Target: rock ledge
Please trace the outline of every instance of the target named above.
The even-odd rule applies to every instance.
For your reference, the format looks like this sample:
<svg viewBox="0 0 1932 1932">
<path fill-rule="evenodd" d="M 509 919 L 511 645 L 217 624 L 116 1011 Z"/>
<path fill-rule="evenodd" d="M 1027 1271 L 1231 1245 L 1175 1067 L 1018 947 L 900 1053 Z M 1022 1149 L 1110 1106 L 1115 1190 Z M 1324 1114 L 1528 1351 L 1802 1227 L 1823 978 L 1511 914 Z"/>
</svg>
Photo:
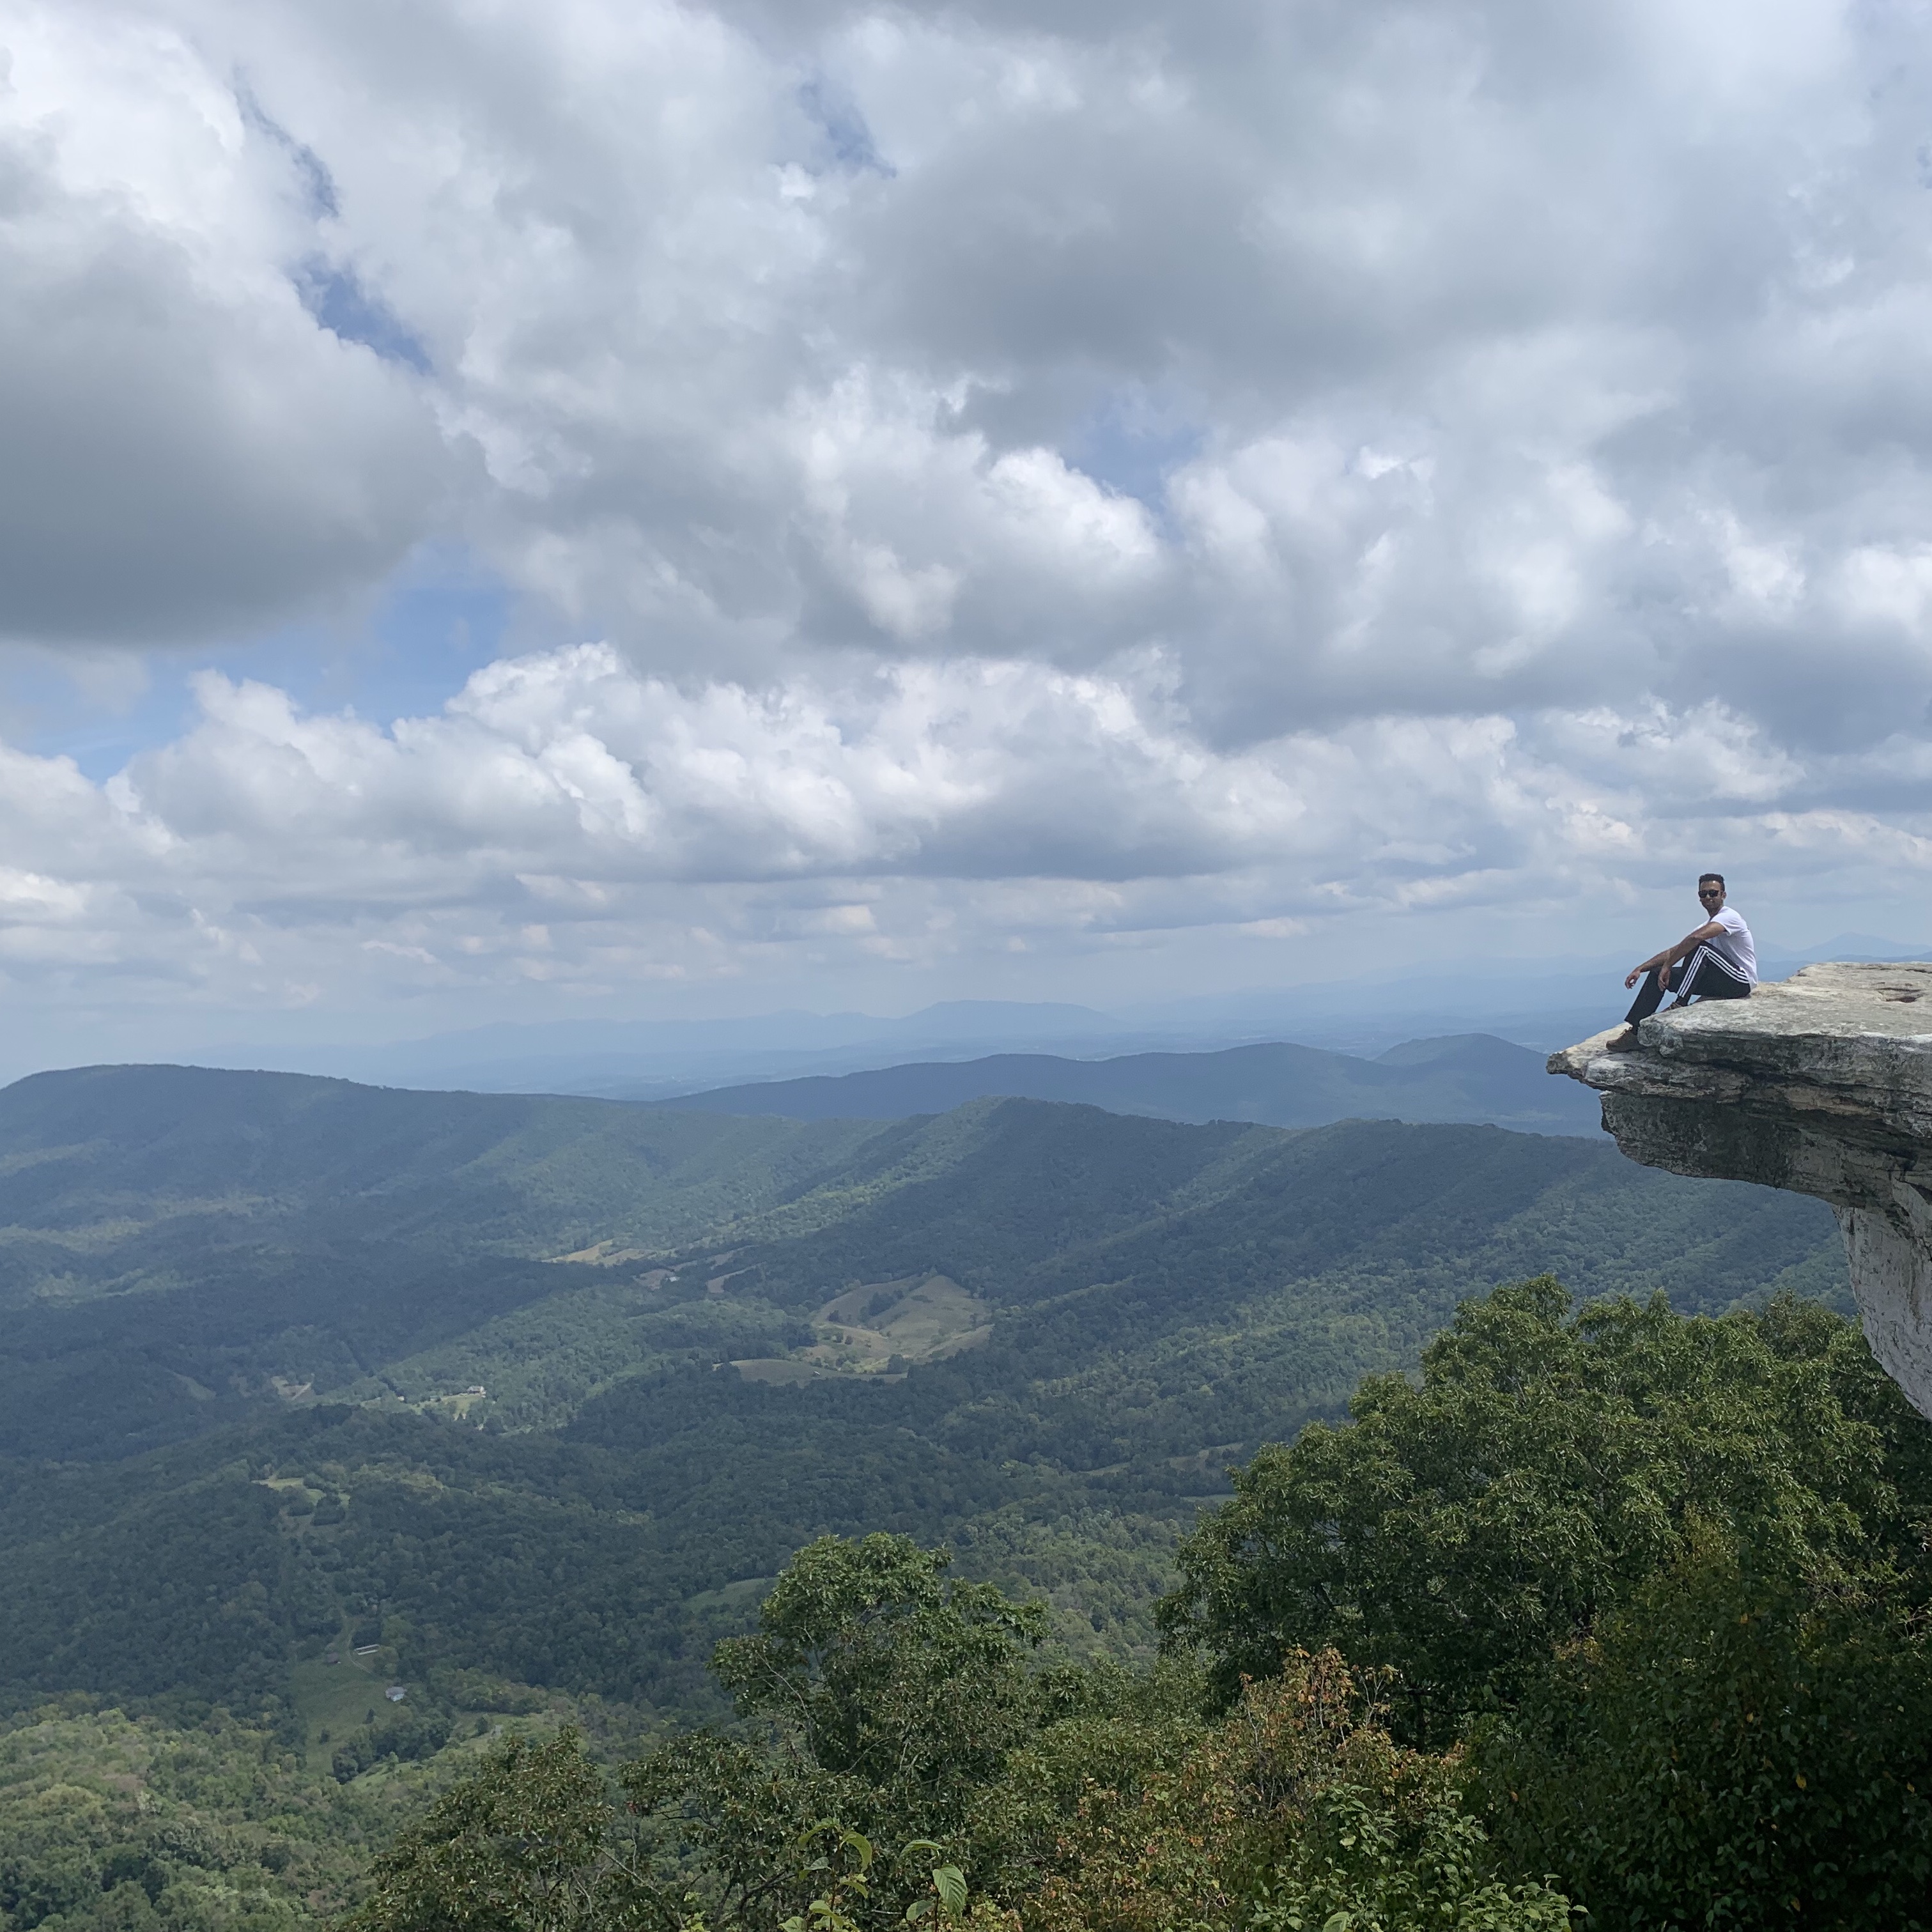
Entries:
<svg viewBox="0 0 1932 1932">
<path fill-rule="evenodd" d="M 1602 1091 L 1604 1124 L 1630 1158 L 1685 1174 L 1742 1180 L 1815 1195 L 1832 1204 L 1845 1237 L 1853 1288 L 1874 1352 L 1922 1412 L 1932 1417 L 1932 963 L 1898 964 L 1820 964 L 1758 990 L 1748 1000 L 1714 1002 L 1654 1016 L 1641 1024 L 1636 1050 L 1612 1054 L 1604 1049 L 1617 1028 L 1550 1057 L 1549 1069 Z"/>
</svg>

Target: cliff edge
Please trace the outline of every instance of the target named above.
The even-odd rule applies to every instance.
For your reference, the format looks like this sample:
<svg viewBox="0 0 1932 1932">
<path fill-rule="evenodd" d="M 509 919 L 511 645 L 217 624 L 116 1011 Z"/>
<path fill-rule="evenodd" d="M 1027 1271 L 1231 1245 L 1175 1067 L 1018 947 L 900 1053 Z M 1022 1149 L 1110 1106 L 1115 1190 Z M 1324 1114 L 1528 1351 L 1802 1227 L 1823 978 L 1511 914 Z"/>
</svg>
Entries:
<svg viewBox="0 0 1932 1932">
<path fill-rule="evenodd" d="M 1612 1054 L 1604 1049 L 1618 1027 L 1550 1056 L 1548 1068 L 1601 1091 L 1604 1124 L 1632 1160 L 1688 1175 L 1737 1179 L 1812 1194 L 1832 1204 L 1845 1237 L 1852 1285 L 1874 1354 L 1922 1413 L 1932 1418 L 1932 964 L 1808 966 L 1785 982 L 1760 986 L 1749 1000 L 1706 1003 L 1643 1021 L 1635 1050 Z"/>
</svg>

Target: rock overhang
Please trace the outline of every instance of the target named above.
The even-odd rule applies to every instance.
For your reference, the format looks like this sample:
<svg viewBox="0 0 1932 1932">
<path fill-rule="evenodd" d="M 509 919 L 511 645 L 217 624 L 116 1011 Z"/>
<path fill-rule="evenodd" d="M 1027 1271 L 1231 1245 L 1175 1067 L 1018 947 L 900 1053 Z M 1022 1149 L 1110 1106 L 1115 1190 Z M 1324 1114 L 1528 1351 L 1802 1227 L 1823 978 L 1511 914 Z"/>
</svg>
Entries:
<svg viewBox="0 0 1932 1932">
<path fill-rule="evenodd" d="M 1604 1126 L 1630 1158 L 1682 1174 L 1752 1181 L 1814 1195 L 1832 1204 L 1844 1234 L 1854 1292 L 1874 1352 L 1922 1412 L 1932 1417 L 1932 963 L 1814 964 L 1743 1000 L 1706 1002 L 1644 1020 L 1630 1051 L 1608 1051 L 1617 1028 L 1550 1056 L 1548 1067 L 1602 1092 Z"/>
</svg>

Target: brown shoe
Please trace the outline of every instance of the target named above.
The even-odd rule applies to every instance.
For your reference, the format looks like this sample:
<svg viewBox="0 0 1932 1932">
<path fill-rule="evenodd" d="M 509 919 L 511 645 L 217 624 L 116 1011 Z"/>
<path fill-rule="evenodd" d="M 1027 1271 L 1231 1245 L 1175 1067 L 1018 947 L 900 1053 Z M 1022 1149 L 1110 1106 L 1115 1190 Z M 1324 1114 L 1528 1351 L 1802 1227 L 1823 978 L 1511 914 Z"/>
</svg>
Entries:
<svg viewBox="0 0 1932 1932">
<path fill-rule="evenodd" d="M 1636 1050 L 1640 1044 L 1638 1027 L 1629 1024 L 1619 1034 L 1612 1036 L 1605 1042 L 1604 1051 L 1613 1053 L 1626 1053 Z"/>
</svg>

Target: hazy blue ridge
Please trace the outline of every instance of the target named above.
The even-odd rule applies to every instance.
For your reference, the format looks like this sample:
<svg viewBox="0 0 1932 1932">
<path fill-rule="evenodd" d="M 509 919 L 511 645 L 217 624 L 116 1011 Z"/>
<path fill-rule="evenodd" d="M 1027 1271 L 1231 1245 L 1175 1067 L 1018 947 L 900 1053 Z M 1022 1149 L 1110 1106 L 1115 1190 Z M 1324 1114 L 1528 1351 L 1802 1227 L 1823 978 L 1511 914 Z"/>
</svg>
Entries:
<svg viewBox="0 0 1932 1932">
<path fill-rule="evenodd" d="M 1374 1060 L 1287 1042 L 1244 1046 L 1210 1052 L 1148 1052 L 1090 1061 L 1042 1054 L 1000 1054 L 964 1061 L 922 1062 L 874 1070 L 722 1088 L 655 1103 L 676 1110 L 806 1119 L 889 1119 L 944 1112 L 974 1100 L 1002 1096 L 1088 1104 L 1118 1112 L 1196 1123 L 1224 1120 L 1305 1127 L 1348 1118 L 1388 1118 L 1414 1123 L 1479 1122 L 1538 1133 L 1589 1136 L 1600 1132 L 1600 1103 L 1592 1093 L 1546 1073 L 1542 1054 L 1484 1034 L 1470 1034 L 1400 1045 Z"/>
</svg>

